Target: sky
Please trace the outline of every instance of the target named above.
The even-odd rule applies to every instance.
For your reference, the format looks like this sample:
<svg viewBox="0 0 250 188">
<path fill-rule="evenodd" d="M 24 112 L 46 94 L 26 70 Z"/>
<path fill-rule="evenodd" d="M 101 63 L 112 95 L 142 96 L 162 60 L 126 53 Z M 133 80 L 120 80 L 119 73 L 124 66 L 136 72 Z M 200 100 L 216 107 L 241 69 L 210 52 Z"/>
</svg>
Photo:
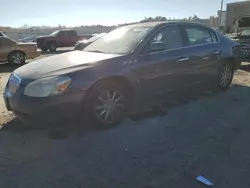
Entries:
<svg viewBox="0 0 250 188">
<path fill-rule="evenodd" d="M 133 22 L 141 20 L 145 17 L 163 16 L 169 18 L 181 18 L 196 15 L 201 18 L 208 18 L 209 16 L 216 15 L 218 10 L 220 9 L 221 0 L 122 0 L 124 1 L 118 0 L 39 0 L 41 1 L 33 0 L 0 0 L 1 7 L 0 14 L 0 25 L 5 26 L 17 27 L 25 25 L 39 26 L 44 25 L 56 26 L 60 24 L 68 26 L 91 25 L 95 24 L 108 25 L 112 25 L 122 23 Z M 241 0 L 224 0 L 224 10 L 226 7 L 226 3 L 236 2 Z"/>
</svg>

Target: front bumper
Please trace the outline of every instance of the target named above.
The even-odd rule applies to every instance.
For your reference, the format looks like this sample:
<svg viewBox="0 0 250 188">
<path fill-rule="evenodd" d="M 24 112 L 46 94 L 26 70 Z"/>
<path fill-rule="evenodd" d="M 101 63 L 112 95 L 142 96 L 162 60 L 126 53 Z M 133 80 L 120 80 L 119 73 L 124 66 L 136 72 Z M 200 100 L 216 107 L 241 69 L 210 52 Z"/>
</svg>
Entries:
<svg viewBox="0 0 250 188">
<path fill-rule="evenodd" d="M 241 60 L 243 61 L 246 60 L 244 61 L 249 61 L 250 59 L 250 50 L 242 50 L 241 53 Z"/>
<path fill-rule="evenodd" d="M 55 121 L 61 119 L 74 117 L 81 112 L 81 106 L 85 91 L 74 93 L 69 93 L 62 95 L 42 98 L 30 97 L 23 95 L 24 86 L 20 86 L 16 93 L 12 96 L 5 90 L 3 96 L 5 103 L 6 108 L 14 113 L 16 117 L 24 122 L 31 123 L 35 121 L 44 122 L 48 122 Z"/>
</svg>

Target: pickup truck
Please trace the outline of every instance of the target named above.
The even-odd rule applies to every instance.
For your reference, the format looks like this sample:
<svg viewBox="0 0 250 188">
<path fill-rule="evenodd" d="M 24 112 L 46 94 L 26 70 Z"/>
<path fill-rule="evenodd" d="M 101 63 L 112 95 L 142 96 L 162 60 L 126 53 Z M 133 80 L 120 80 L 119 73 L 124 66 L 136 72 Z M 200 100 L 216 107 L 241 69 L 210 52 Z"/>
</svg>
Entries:
<svg viewBox="0 0 250 188">
<path fill-rule="evenodd" d="M 77 32 L 74 30 L 66 29 L 62 29 L 64 30 L 58 30 L 54 32 L 47 36 L 43 36 L 39 37 L 36 38 L 37 46 L 39 48 L 43 51 L 47 51 L 48 50 L 52 52 L 55 52 L 58 46 L 59 47 L 71 47 L 75 45 L 77 41 L 82 40 L 83 38 L 82 36 L 78 36 Z"/>
</svg>

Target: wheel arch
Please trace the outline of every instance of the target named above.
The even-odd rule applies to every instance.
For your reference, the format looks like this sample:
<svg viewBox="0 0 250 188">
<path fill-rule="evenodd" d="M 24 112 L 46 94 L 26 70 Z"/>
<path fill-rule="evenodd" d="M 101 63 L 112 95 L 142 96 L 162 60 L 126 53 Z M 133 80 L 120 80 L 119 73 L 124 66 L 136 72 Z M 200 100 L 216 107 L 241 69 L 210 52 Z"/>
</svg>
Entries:
<svg viewBox="0 0 250 188">
<path fill-rule="evenodd" d="M 24 54 L 25 58 L 26 57 L 26 53 L 24 51 L 20 50 L 13 50 L 9 52 L 7 57 L 9 58 L 11 54 L 16 53 L 14 52 L 18 52 Z"/>
<path fill-rule="evenodd" d="M 121 84 L 123 88 L 124 87 L 128 94 L 130 99 L 131 99 L 130 102 L 129 106 L 132 105 L 133 101 L 135 97 L 135 90 L 132 84 L 126 77 L 118 75 L 111 75 L 113 76 L 108 76 L 100 79 L 96 81 L 89 87 L 85 96 L 83 100 L 84 103 L 85 101 L 88 97 L 87 97 L 89 93 L 90 93 L 93 88 L 99 84 L 105 84 L 112 83 Z"/>
</svg>

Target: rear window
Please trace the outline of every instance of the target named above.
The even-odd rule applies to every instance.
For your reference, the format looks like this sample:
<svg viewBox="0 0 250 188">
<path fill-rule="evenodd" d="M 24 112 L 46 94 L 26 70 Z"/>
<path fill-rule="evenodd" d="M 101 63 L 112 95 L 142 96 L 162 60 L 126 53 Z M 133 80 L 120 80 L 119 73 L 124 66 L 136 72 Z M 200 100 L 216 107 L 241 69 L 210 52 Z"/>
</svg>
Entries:
<svg viewBox="0 0 250 188">
<path fill-rule="evenodd" d="M 187 39 L 187 45 L 190 46 L 198 45 L 209 44 L 218 42 L 218 39 L 215 33 L 211 30 L 206 28 L 194 26 L 185 26 L 184 29 L 186 33 Z"/>
</svg>

